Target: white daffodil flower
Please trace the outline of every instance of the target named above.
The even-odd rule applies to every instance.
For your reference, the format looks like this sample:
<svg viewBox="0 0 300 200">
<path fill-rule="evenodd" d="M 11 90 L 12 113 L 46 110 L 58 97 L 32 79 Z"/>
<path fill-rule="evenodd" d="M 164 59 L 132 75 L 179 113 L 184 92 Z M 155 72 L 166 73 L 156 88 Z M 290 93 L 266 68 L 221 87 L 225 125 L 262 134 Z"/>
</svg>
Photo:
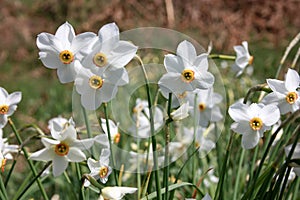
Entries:
<svg viewBox="0 0 300 200">
<path fill-rule="evenodd" d="M 193 92 L 188 94 L 188 99 L 190 103 L 191 107 L 190 108 L 190 112 L 193 116 L 195 112 L 194 109 L 196 105 L 197 109 L 196 116 L 195 116 L 197 120 L 199 125 L 203 127 L 207 127 L 209 124 L 209 122 L 217 122 L 223 119 L 223 116 L 219 107 L 217 104 L 221 103 L 223 99 L 221 95 L 213 91 L 213 87 L 206 90 L 198 89 Z M 197 95 L 196 98 L 196 102 L 197 104 L 195 105 L 195 95 Z"/>
<path fill-rule="evenodd" d="M 119 37 L 119 30 L 118 26 L 114 23 L 109 23 L 100 28 L 98 35 L 90 46 L 92 51 L 86 56 L 85 61 L 84 67 L 89 68 L 93 73 L 98 74 L 102 74 L 104 70 L 111 68 L 122 68 L 130 62 L 135 55 L 138 47 L 129 42 L 120 40 Z M 124 77 L 128 77 L 126 70 L 124 76 Z"/>
<path fill-rule="evenodd" d="M 106 187 L 102 189 L 101 190 L 101 194 L 98 200 L 120 200 L 127 194 L 131 194 L 136 192 L 137 190 L 137 188 L 131 187 L 119 187 L 116 186 L 112 187 Z"/>
<path fill-rule="evenodd" d="M 166 67 L 167 73 L 162 76 L 158 83 L 163 95 L 167 98 L 169 93 L 182 94 L 187 91 L 192 91 L 197 88 L 202 89 L 206 89 L 212 86 L 214 82 L 214 76 L 208 71 L 208 54 L 203 53 L 203 54 L 197 56 L 195 48 L 191 43 L 187 41 L 183 41 L 178 45 L 177 50 L 177 56 L 170 54 L 166 55 L 164 61 L 164 66 Z"/>
<path fill-rule="evenodd" d="M 292 159 L 300 159 L 300 143 L 297 143 L 296 147 L 291 158 Z M 294 167 L 293 165 L 293 170 L 299 178 L 300 174 L 300 166 L 296 164 L 293 163 Z M 287 157 L 290 152 L 292 147 L 292 146 L 292 144 L 285 147 L 285 153 Z"/>
<path fill-rule="evenodd" d="M 238 102 L 232 105 L 231 105 L 228 111 L 230 116 L 235 122 L 230 126 L 233 131 L 242 135 L 242 147 L 246 149 L 251 149 L 255 147 L 258 143 L 260 138 L 263 137 L 263 133 L 267 130 L 270 130 L 272 125 L 274 125 L 280 118 L 280 112 L 278 107 L 274 104 L 266 105 L 253 103 L 249 106 Z"/>
<path fill-rule="evenodd" d="M 36 152 L 35 152 L 30 155 L 30 159 L 35 160 L 46 161 L 44 162 L 52 161 L 53 165 L 53 174 L 55 177 L 61 175 L 65 171 L 67 167 L 69 162 L 80 162 L 86 160 L 86 157 L 82 150 L 87 150 L 93 145 L 94 141 L 93 139 L 88 139 L 80 140 L 76 139 L 77 134 L 74 126 L 70 125 L 65 128 L 62 132 L 58 133 L 51 132 L 52 136 L 55 136 L 55 139 L 43 138 L 41 140 L 45 148 Z M 52 128 L 51 131 L 55 131 Z"/>
<path fill-rule="evenodd" d="M 179 108 L 172 112 L 171 112 L 170 116 L 171 115 L 172 120 L 177 121 L 179 121 L 189 116 L 188 111 L 189 113 L 189 102 L 185 102 L 187 103 L 183 103 Z"/>
<path fill-rule="evenodd" d="M 47 33 L 40 33 L 37 37 L 36 43 L 40 51 L 39 54 L 40 59 L 45 66 L 46 67 L 52 69 L 57 69 L 57 74 L 59 79 L 61 83 L 66 83 L 74 81 L 78 69 L 76 64 L 74 63 L 78 62 L 79 57 L 77 56 L 81 50 L 89 45 L 93 38 L 95 38 L 96 34 L 89 32 L 82 33 L 75 36 L 75 32 L 72 26 L 67 22 L 66 22 L 59 27 L 54 35 Z"/>
<path fill-rule="evenodd" d="M 241 45 L 234 46 L 234 50 L 236 53 L 236 58 L 235 62 L 232 67 L 233 71 L 234 71 L 237 73 L 236 76 L 240 76 L 244 71 L 245 70 L 247 65 L 252 65 L 254 58 L 254 57 L 250 55 L 248 48 L 248 44 L 247 41 L 243 41 Z"/>
<path fill-rule="evenodd" d="M 4 130 L 0 129 L 0 151 L 6 159 L 13 159 L 13 157 L 11 153 L 17 153 L 19 150 L 19 146 L 17 145 L 12 145 L 7 142 L 7 138 L 3 138 L 3 131 Z"/>
<path fill-rule="evenodd" d="M 147 138 L 151 137 L 150 120 L 150 114 L 148 104 L 148 102 L 144 100 L 138 99 L 136 101 L 136 105 L 133 109 L 133 119 L 135 122 L 135 126 L 129 128 L 129 131 L 133 133 L 135 137 L 146 138 Z M 157 106 L 153 106 L 152 108 L 153 112 L 155 134 L 157 131 L 161 129 L 164 123 L 164 119 L 163 112 L 161 108 Z"/>
<path fill-rule="evenodd" d="M 114 98 L 117 92 L 119 85 L 124 83 L 121 79 L 126 70 L 123 68 L 112 70 L 106 70 L 101 74 L 95 74 L 90 70 L 86 68 L 81 68 L 78 72 L 77 76 L 76 76 L 74 84 L 77 92 L 81 95 L 81 103 L 85 109 L 90 110 L 95 110 L 100 107 L 103 102 L 107 102 Z M 82 62 L 85 64 L 85 61 Z"/>
<path fill-rule="evenodd" d="M 285 81 L 282 81 L 274 79 L 267 79 L 267 82 L 269 86 L 272 90 L 273 92 L 267 95 L 263 98 L 262 103 L 267 104 L 271 103 L 275 103 L 279 107 L 280 111 L 281 114 L 285 114 L 289 112 L 294 112 L 300 108 L 300 91 L 296 89 L 299 88 L 300 82 L 300 78 L 298 72 L 292 69 L 288 69 L 285 79 Z"/>
<path fill-rule="evenodd" d="M 0 87 L 0 129 L 4 127 L 7 124 L 8 118 L 9 117 L 15 112 L 17 108 L 17 104 L 20 102 L 22 97 L 22 93 L 20 92 L 14 92 L 10 94 L 8 94 L 8 93 L 4 88 Z"/>
<path fill-rule="evenodd" d="M 109 166 L 109 162 L 110 150 L 108 149 L 103 149 L 100 156 L 99 161 L 97 161 L 91 158 L 88 158 L 87 162 L 90 172 L 90 174 L 88 174 L 97 180 L 100 179 L 100 181 L 104 184 L 108 181 L 108 177 L 111 173 L 112 172 L 112 168 Z M 84 185 L 86 187 L 88 187 L 90 184 L 91 183 L 87 180 L 85 180 Z"/>
<path fill-rule="evenodd" d="M 113 143 L 118 144 L 120 140 L 121 135 L 120 134 L 118 128 L 119 124 L 118 123 L 116 124 L 111 120 L 109 119 L 108 121 L 110 133 L 111 138 Z M 108 135 L 106 121 L 105 119 L 101 118 L 101 126 L 105 134 Z"/>
</svg>

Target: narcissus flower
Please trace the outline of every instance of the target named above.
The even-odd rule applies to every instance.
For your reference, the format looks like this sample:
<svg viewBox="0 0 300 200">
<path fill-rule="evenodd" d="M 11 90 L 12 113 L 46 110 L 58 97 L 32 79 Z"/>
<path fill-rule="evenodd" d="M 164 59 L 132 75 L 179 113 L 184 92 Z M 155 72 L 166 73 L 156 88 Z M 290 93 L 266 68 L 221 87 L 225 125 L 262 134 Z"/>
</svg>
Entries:
<svg viewBox="0 0 300 200">
<path fill-rule="evenodd" d="M 189 101 L 191 106 L 190 108 L 190 112 L 192 115 L 196 114 L 196 118 L 200 126 L 204 127 L 208 127 L 209 122 L 217 122 L 221 120 L 222 120 L 223 116 L 221 112 L 220 108 L 217 104 L 221 103 L 223 99 L 221 95 L 213 91 L 213 88 L 210 88 L 206 90 L 198 89 L 193 92 L 194 93 L 189 93 L 188 98 Z M 196 106 L 196 113 L 195 110 L 195 106 Z M 197 98 L 195 102 L 195 97 Z M 195 104 L 196 101 L 196 105 L 193 104 Z"/>
<path fill-rule="evenodd" d="M 103 149 L 100 156 L 99 161 L 97 161 L 91 158 L 88 158 L 87 162 L 90 172 L 90 174 L 89 175 L 96 179 L 100 179 L 100 181 L 104 184 L 107 182 L 108 178 L 112 171 L 112 169 L 109 165 L 109 159 L 110 153 L 109 149 Z M 91 184 L 90 183 L 87 179 L 84 184 L 85 187 L 87 187 Z"/>
<path fill-rule="evenodd" d="M 6 159 L 13 159 L 13 157 L 11 153 L 17 153 L 19 150 L 19 146 L 17 145 L 12 145 L 8 143 L 7 138 L 3 138 L 3 131 L 4 130 L 0 129 L 0 150 L 3 155 Z"/>
<path fill-rule="evenodd" d="M 131 194 L 136 192 L 137 190 L 137 188 L 129 187 L 119 187 L 116 186 L 112 187 L 106 187 L 101 190 L 101 194 L 99 198 L 99 200 L 120 200 L 127 194 Z"/>
<path fill-rule="evenodd" d="M 118 128 L 119 124 L 118 123 L 116 124 L 111 120 L 109 119 L 108 121 L 110 133 L 111 138 L 113 143 L 118 144 L 120 140 L 121 135 L 120 134 Z M 105 119 L 101 118 L 101 126 L 105 134 L 108 135 L 106 121 Z"/>
<path fill-rule="evenodd" d="M 71 117 L 69 120 L 60 116 L 57 117 L 53 118 L 48 121 L 48 128 L 49 130 L 53 129 L 57 132 L 59 132 L 63 131 L 66 127 L 70 125 L 75 126 L 75 123 Z"/>
<path fill-rule="evenodd" d="M 14 92 L 10 94 L 8 94 L 8 93 L 4 88 L 0 87 L 0 129 L 4 127 L 7 123 L 9 115 L 10 116 L 14 113 L 17 108 L 17 104 L 21 101 L 22 95 L 22 93 L 20 92 Z"/>
<path fill-rule="evenodd" d="M 83 66 L 90 69 L 93 73 L 97 74 L 101 73 L 108 68 L 122 68 L 130 62 L 135 55 L 138 48 L 130 42 L 124 41 L 119 39 L 119 30 L 118 26 L 114 23 L 110 23 L 105 25 L 99 30 L 98 35 L 90 46 L 92 51 L 85 57 L 86 62 Z"/>
<path fill-rule="evenodd" d="M 93 145 L 94 141 L 93 139 L 88 139 L 80 140 L 76 139 L 77 134 L 74 126 L 70 125 L 61 132 L 55 132 L 53 128 L 51 133 L 54 138 L 55 139 L 43 138 L 41 140 L 45 148 L 34 153 L 30 154 L 30 159 L 34 160 L 38 160 L 47 162 L 48 161 L 52 161 L 53 165 L 53 175 L 58 176 L 62 174 L 67 168 L 69 162 L 80 162 L 86 160 L 86 157 L 82 150 L 87 150 Z"/>
<path fill-rule="evenodd" d="M 214 76 L 208 71 L 208 54 L 203 53 L 203 54 L 197 56 L 195 48 L 191 43 L 187 41 L 183 41 L 178 45 L 177 50 L 177 56 L 170 54 L 166 55 L 164 61 L 164 66 L 166 67 L 167 73 L 162 76 L 158 83 L 163 94 L 168 95 L 169 93 L 182 94 L 187 91 L 192 91 L 198 88 L 202 89 L 206 89 L 212 86 L 214 82 Z M 169 96 L 164 96 L 167 98 Z"/>
<path fill-rule="evenodd" d="M 238 102 L 232 105 L 231 105 L 228 111 L 230 116 L 235 122 L 230 126 L 233 131 L 242 135 L 242 147 L 246 149 L 250 149 L 255 147 L 258 143 L 260 138 L 263 137 L 263 133 L 267 130 L 270 130 L 272 125 L 274 125 L 280 118 L 280 112 L 277 106 L 272 104 L 268 105 L 259 104 L 253 103 L 249 106 Z"/>
<path fill-rule="evenodd" d="M 248 48 L 248 44 L 247 41 L 243 41 L 241 45 L 234 46 L 234 49 L 236 53 L 236 58 L 235 62 L 232 67 L 233 71 L 237 72 L 236 76 L 238 76 L 242 74 L 246 68 L 247 65 L 252 65 L 254 57 L 250 55 Z"/>
<path fill-rule="evenodd" d="M 57 69 L 57 74 L 59 79 L 61 83 L 66 83 L 74 81 L 78 68 L 74 64 L 78 62 L 79 57 L 78 56 L 79 52 L 89 45 L 92 39 L 96 37 L 96 34 L 90 32 L 82 33 L 76 36 L 73 27 L 67 22 L 59 27 L 54 35 L 47 33 L 42 33 L 37 36 L 36 43 L 40 51 L 39 56 L 43 64 L 48 68 L 53 69 Z"/>
<path fill-rule="evenodd" d="M 298 90 L 300 83 L 300 78 L 298 72 L 294 70 L 290 69 L 289 68 L 285 78 L 285 81 L 275 80 L 277 79 L 267 79 L 267 82 L 270 88 L 271 88 L 273 92 L 265 96 L 262 102 L 266 104 L 273 103 L 274 103 L 279 106 L 280 112 L 281 114 L 285 114 L 289 112 L 294 112 L 300 108 L 300 91 Z"/>
<path fill-rule="evenodd" d="M 172 112 L 171 112 L 170 116 L 171 115 L 172 120 L 177 121 L 179 121 L 189 116 L 188 111 L 189 113 L 189 102 L 185 102 L 187 103 L 183 103 L 179 108 Z"/>
</svg>

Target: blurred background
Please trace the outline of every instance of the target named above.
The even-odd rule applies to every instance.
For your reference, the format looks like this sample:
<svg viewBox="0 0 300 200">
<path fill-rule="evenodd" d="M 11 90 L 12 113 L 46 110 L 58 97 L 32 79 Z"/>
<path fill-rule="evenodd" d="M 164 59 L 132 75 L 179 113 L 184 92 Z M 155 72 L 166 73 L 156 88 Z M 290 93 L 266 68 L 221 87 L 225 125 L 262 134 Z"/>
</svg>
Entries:
<svg viewBox="0 0 300 200">
<path fill-rule="evenodd" d="M 49 119 L 63 113 L 68 118 L 72 109 L 71 104 L 72 84 L 61 85 L 57 79 L 55 70 L 46 69 L 38 59 L 38 50 L 35 43 L 37 33 L 46 32 L 54 34 L 57 28 L 66 21 L 72 24 L 77 33 L 88 31 L 98 32 L 99 28 L 108 22 L 116 22 L 121 32 L 138 27 L 160 27 L 169 28 L 186 34 L 193 38 L 206 48 L 211 40 L 213 44 L 213 53 L 220 53 L 234 55 L 233 46 L 240 45 L 243 40 L 247 40 L 251 54 L 255 56 L 253 77 L 261 83 L 267 78 L 275 76 L 279 61 L 287 45 L 300 30 L 300 0 L 294 0 L 192 0 L 188 1 L 174 0 L 77 0 L 70 1 L 66 0 L 0 0 L 0 31 L 1 35 L 0 44 L 0 63 L 1 71 L 0 86 L 6 88 L 8 92 L 23 91 L 23 99 L 19 107 L 21 111 L 16 113 L 16 120 L 23 125 L 27 123 L 35 123 L 45 128 Z"/>
</svg>

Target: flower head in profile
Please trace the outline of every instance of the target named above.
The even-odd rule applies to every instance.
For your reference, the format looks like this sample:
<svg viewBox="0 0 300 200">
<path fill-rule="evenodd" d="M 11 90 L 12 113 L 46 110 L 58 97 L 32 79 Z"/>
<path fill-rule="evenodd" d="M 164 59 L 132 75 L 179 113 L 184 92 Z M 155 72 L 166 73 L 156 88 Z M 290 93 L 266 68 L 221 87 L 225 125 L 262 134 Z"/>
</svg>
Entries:
<svg viewBox="0 0 300 200">
<path fill-rule="evenodd" d="M 137 190 L 137 188 L 129 187 L 119 187 L 116 186 L 112 187 L 106 187 L 101 190 L 101 194 L 99 198 L 99 200 L 120 200 L 127 194 L 131 194 L 136 192 Z"/>
<path fill-rule="evenodd" d="M 182 94 L 187 91 L 192 91 L 198 88 L 202 89 L 206 89 L 212 86 L 214 82 L 214 76 L 208 71 L 208 54 L 204 53 L 197 56 L 195 47 L 191 43 L 187 41 L 183 41 L 178 45 L 177 50 L 177 55 L 169 54 L 165 56 L 164 63 L 165 68 L 166 66 L 167 73 L 162 76 L 158 83 L 163 94 L 167 99 L 169 93 Z"/>
<path fill-rule="evenodd" d="M 15 112 L 17 108 L 17 104 L 20 102 L 22 97 L 22 93 L 20 92 L 14 92 L 10 94 L 8 94 L 8 93 L 4 88 L 0 87 L 0 129 L 4 127 L 7 124 L 8 118 L 9 117 Z"/>
<path fill-rule="evenodd" d="M 19 150 L 19 146 L 17 145 L 10 144 L 8 143 L 7 138 L 3 138 L 3 131 L 4 130 L 0 129 L 0 150 L 3 155 L 6 159 L 13 159 L 13 157 L 11 153 L 17 153 Z"/>
<path fill-rule="evenodd" d="M 39 54 L 40 59 L 44 65 L 48 68 L 53 69 L 57 69 L 57 74 L 59 79 L 61 83 L 66 83 L 74 81 L 78 69 L 75 63 L 79 61 L 80 55 L 80 51 L 88 46 L 92 40 L 92 39 L 96 37 L 96 34 L 90 32 L 82 33 L 78 35 L 75 35 L 75 32 L 72 26 L 67 22 L 59 27 L 54 35 L 47 33 L 40 33 L 37 37 L 36 43 L 40 51 Z"/>
<path fill-rule="evenodd" d="M 111 138 L 113 143 L 118 144 L 120 140 L 121 136 L 118 129 L 119 124 L 118 123 L 116 124 L 111 120 L 109 118 L 108 122 Z M 101 126 L 105 134 L 108 135 L 106 120 L 102 118 L 101 119 Z"/>
<path fill-rule="evenodd" d="M 74 123 L 73 118 L 70 118 L 69 120 L 63 117 L 59 116 L 54 118 L 53 118 L 48 121 L 48 128 L 49 130 L 53 129 L 57 132 L 60 132 L 64 130 L 67 126 L 71 125 L 75 127 L 75 121 Z"/>
<path fill-rule="evenodd" d="M 269 86 L 272 90 L 273 92 L 265 96 L 262 102 L 266 104 L 269 103 L 274 103 L 279 107 L 280 111 L 281 114 L 285 114 L 289 112 L 294 112 L 300 108 L 300 91 L 298 90 L 300 83 L 300 78 L 298 72 L 292 69 L 288 69 L 285 79 L 285 81 L 282 81 L 274 79 L 267 79 L 267 82 Z"/>
<path fill-rule="evenodd" d="M 35 160 L 46 161 L 44 162 L 52 161 L 53 165 L 53 176 L 59 176 L 64 172 L 68 166 L 68 162 L 80 162 L 86 160 L 86 157 L 82 150 L 86 150 L 90 148 L 94 143 L 93 139 L 88 139 L 80 140 L 76 139 L 77 134 L 74 126 L 69 125 L 61 132 L 57 132 L 53 129 L 51 129 L 51 134 L 54 139 L 44 138 L 40 139 L 45 147 L 45 148 L 36 152 L 35 152 L 30 155 L 30 159 Z"/>
<path fill-rule="evenodd" d="M 188 95 L 189 97 L 188 99 L 191 105 L 190 113 L 193 115 L 196 114 L 196 118 L 200 126 L 205 127 L 209 126 L 209 122 L 217 122 L 223 119 L 223 116 L 221 112 L 220 108 L 217 104 L 221 103 L 223 99 L 221 95 L 213 91 L 213 88 L 210 88 L 205 90 L 199 89 L 198 89 Z M 195 113 L 194 109 L 196 105 L 197 111 Z M 198 103 L 194 106 L 195 102 Z M 197 97 L 196 102 L 195 100 Z"/>
<path fill-rule="evenodd" d="M 235 62 L 232 67 L 233 71 L 234 71 L 237 73 L 236 76 L 240 76 L 244 71 L 248 65 L 252 65 L 254 57 L 250 55 L 248 48 L 248 42 L 243 40 L 242 45 L 240 45 L 234 46 L 234 50 L 236 53 L 236 58 Z"/>
<path fill-rule="evenodd" d="M 188 111 L 189 113 L 189 102 L 185 102 L 187 103 L 184 103 L 177 109 L 172 112 L 171 111 L 171 116 L 172 120 L 177 121 L 179 121 L 189 116 Z"/>
<path fill-rule="evenodd" d="M 99 161 L 97 161 L 91 158 L 88 158 L 87 162 L 90 172 L 90 174 L 88 174 L 97 180 L 100 179 L 100 181 L 104 184 L 107 182 L 108 178 L 112 171 L 112 169 L 109 165 L 109 159 L 110 153 L 109 149 L 103 149 L 100 156 Z M 88 180 L 85 180 L 84 186 L 87 187 L 91 184 L 90 183 Z"/>
<path fill-rule="evenodd" d="M 300 143 L 297 143 L 293 153 L 291 159 L 300 159 Z M 299 178 L 300 174 L 300 166 L 299 164 L 291 163 L 292 167 L 293 165 L 293 170 Z M 285 147 L 285 152 L 286 156 L 288 156 L 292 148 L 292 144 Z"/>
<path fill-rule="evenodd" d="M 253 103 L 249 106 L 242 103 L 238 102 L 232 105 L 231 105 L 228 111 L 230 116 L 235 122 L 230 126 L 233 131 L 242 135 L 242 147 L 246 149 L 250 149 L 255 147 L 258 143 L 260 138 L 263 137 L 263 133 L 267 130 L 270 130 L 272 125 L 274 125 L 280 118 L 280 112 L 277 106 L 272 104 L 268 105 L 259 104 Z"/>
</svg>

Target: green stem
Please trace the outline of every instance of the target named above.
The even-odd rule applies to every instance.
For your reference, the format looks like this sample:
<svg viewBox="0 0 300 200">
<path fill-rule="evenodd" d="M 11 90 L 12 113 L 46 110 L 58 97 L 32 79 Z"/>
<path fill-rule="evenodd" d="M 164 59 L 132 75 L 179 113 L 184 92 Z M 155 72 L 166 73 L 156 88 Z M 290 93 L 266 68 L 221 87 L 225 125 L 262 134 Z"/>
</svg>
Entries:
<svg viewBox="0 0 300 200">
<path fill-rule="evenodd" d="M 0 183 L 1 191 L 3 194 L 6 200 L 7 198 L 8 200 L 8 198 L 5 186 L 3 182 L 3 180 L 1 176 L 0 178 Z"/>
<path fill-rule="evenodd" d="M 110 155 L 112 163 L 112 165 L 114 176 L 116 186 L 118 186 L 118 177 L 117 172 L 115 168 L 115 161 L 114 154 L 112 146 L 113 142 L 111 138 L 109 122 L 107 107 L 107 105 L 108 104 L 104 103 L 104 110 L 106 122 L 107 133 L 109 141 L 110 150 L 111 154 Z"/>
<path fill-rule="evenodd" d="M 13 131 L 20 146 L 22 145 L 22 147 L 21 148 L 28 163 L 32 172 L 35 177 L 38 175 L 36 170 L 32 162 L 33 161 L 29 159 L 29 155 L 28 155 L 27 151 L 22 144 L 22 140 L 12 120 L 9 117 L 8 121 Z M 48 197 L 42 184 L 40 179 L 38 177 L 36 180 L 39 188 L 42 194 L 42 195 L 45 200 L 48 200 Z"/>
<path fill-rule="evenodd" d="M 83 114 L 86 127 L 87 131 L 88 138 L 92 138 L 93 137 L 92 135 L 91 128 L 88 117 L 86 109 L 82 106 Z M 93 158 L 95 156 L 94 153 L 94 144 L 91 148 L 91 153 Z"/>
<path fill-rule="evenodd" d="M 296 179 L 295 189 L 293 195 L 292 200 L 296 200 L 299 196 L 298 194 L 300 190 L 299 191 L 300 183 L 300 178 L 298 177 L 296 177 L 297 181 Z"/>
<path fill-rule="evenodd" d="M 234 193 L 233 200 L 236 200 L 237 198 L 238 191 L 238 187 L 240 184 L 240 175 L 241 171 L 244 158 L 245 153 L 245 149 L 243 149 L 241 154 L 237 173 L 236 181 L 234 189 Z"/>
<path fill-rule="evenodd" d="M 196 142 L 197 126 L 198 122 L 198 120 L 197 116 L 196 118 L 198 109 L 197 102 L 198 94 L 195 94 L 194 101 L 194 106 L 193 110 L 194 114 L 193 127 L 194 127 L 193 132 L 193 136 L 192 149 L 194 149 L 196 147 L 195 142 Z M 191 164 L 192 164 L 192 182 L 194 185 L 195 180 L 196 164 L 196 160 L 194 157 Z"/>
<path fill-rule="evenodd" d="M 79 163 L 75 163 L 76 171 L 76 173 L 78 180 L 82 180 L 80 179 L 82 178 L 81 171 Z M 80 184 L 79 192 L 79 196 L 80 194 L 79 199 L 85 199 L 84 190 L 82 190 L 82 186 Z"/>
<path fill-rule="evenodd" d="M 159 178 L 158 163 L 158 159 L 156 149 L 156 140 L 154 132 L 155 132 L 154 125 L 154 120 L 152 108 L 152 102 L 151 97 L 149 84 L 149 80 L 144 66 L 143 62 L 139 56 L 135 54 L 135 58 L 138 59 L 141 65 L 141 69 L 142 69 L 145 81 L 146 89 L 147 93 L 147 97 L 149 109 L 150 125 L 151 136 L 153 153 L 153 158 L 155 181 L 156 185 L 157 199 L 160 200 L 162 199 L 161 192 L 161 190 Z"/>
<path fill-rule="evenodd" d="M 211 54 L 210 53 L 209 58 L 213 59 L 217 59 L 230 60 L 235 60 L 236 58 L 236 56 L 227 55 L 217 54 Z"/>
</svg>

